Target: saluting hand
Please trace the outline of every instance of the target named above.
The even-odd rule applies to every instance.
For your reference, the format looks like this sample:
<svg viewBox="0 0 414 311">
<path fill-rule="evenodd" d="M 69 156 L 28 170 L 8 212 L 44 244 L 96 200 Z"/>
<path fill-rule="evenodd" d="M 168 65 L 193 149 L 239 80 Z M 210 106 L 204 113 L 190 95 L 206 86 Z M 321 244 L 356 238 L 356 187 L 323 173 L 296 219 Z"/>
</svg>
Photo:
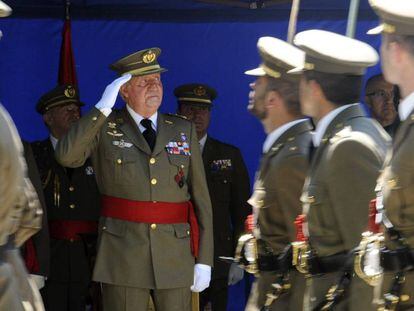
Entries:
<svg viewBox="0 0 414 311">
<path fill-rule="evenodd" d="M 124 84 L 131 79 L 132 75 L 130 74 L 126 74 L 122 76 L 113 81 L 112 83 L 107 86 L 100 100 L 95 106 L 98 109 L 102 111 L 102 109 L 112 109 L 116 101 L 119 90 L 123 84 Z"/>
</svg>

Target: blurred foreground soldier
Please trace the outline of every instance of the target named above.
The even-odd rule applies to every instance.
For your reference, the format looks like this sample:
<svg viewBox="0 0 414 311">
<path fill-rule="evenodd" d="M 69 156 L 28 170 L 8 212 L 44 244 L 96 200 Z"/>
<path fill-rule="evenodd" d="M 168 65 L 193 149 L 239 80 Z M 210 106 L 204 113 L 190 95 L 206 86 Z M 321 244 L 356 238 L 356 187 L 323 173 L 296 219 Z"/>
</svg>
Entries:
<svg viewBox="0 0 414 311">
<path fill-rule="evenodd" d="M 51 136 L 42 141 L 32 143 L 33 151 L 41 177 L 47 209 L 50 239 L 51 256 L 50 261 L 50 273 L 42 293 L 47 310 L 62 310 L 84 311 L 87 303 L 92 272 L 92 259 L 95 255 L 97 231 L 100 208 L 100 197 L 96 183 L 94 170 L 89 159 L 80 167 L 75 169 L 64 167 L 57 163 L 54 156 L 54 150 L 58 141 L 67 133 L 69 129 L 80 118 L 80 106 L 84 105 L 80 102 L 77 88 L 71 85 L 64 85 L 56 87 L 42 96 L 36 107 L 37 112 L 41 114 Z"/>
<path fill-rule="evenodd" d="M 250 183 L 246 167 L 239 149 L 235 147 L 212 138 L 207 132 L 210 122 L 212 102 L 216 97 L 216 91 L 206 85 L 200 84 L 187 84 L 178 87 L 173 91 L 178 101 L 178 113 L 185 116 L 195 123 L 197 135 L 201 150 L 212 207 L 213 215 L 214 249 L 214 267 L 210 286 L 200 296 L 201 311 L 211 301 L 212 311 L 226 311 L 228 294 L 228 285 L 234 285 L 243 278 L 244 272 L 236 263 L 230 265 L 220 260 L 219 256 L 233 257 L 238 238 L 244 231 L 244 220 L 250 212 L 250 208 L 247 202 L 250 191 Z"/>
<path fill-rule="evenodd" d="M 36 193 L 30 181 L 27 177 L 27 170 L 23 155 L 23 148 L 16 128 L 7 111 L 0 104 L 0 204 L 1 208 L 0 243 L 0 310 L 28 310 L 43 311 L 44 307 L 35 283 L 29 277 L 18 249 L 23 243 L 40 229 L 42 218 L 42 213 Z M 12 9 L 0 0 L 0 17 L 10 16 Z"/>
<path fill-rule="evenodd" d="M 160 73 L 165 71 L 158 63 L 157 59 L 162 50 L 158 48 L 150 48 L 127 56 L 110 66 L 121 76 L 107 87 L 101 99 L 89 113 L 81 118 L 58 144 L 56 155 L 62 165 L 70 167 L 81 166 L 90 155 L 95 168 L 99 188 L 102 194 L 102 206 L 98 252 L 93 279 L 103 283 L 103 293 L 104 309 L 114 311 L 129 309 L 139 311 L 146 311 L 151 294 L 157 311 L 186 311 L 191 309 L 191 290 L 198 292 L 208 287 L 213 263 L 213 239 L 211 206 L 195 126 L 181 117 L 158 113 L 158 109 L 162 102 L 163 90 Z M 112 110 L 119 92 L 127 105 L 121 110 Z"/>
<path fill-rule="evenodd" d="M 397 106 L 395 106 L 394 99 L 395 97 L 393 84 L 387 82 L 382 74 L 371 76 L 366 83 L 365 90 L 365 101 L 371 112 L 371 116 L 379 122 L 388 133 L 390 136 L 394 136 L 394 134 L 399 124 L 399 120 L 397 110 Z"/>
<path fill-rule="evenodd" d="M 381 260 L 381 265 L 384 271 L 383 292 L 384 304 L 380 306 L 388 310 L 414 310 L 414 248 L 414 186 L 413 182 L 414 172 L 414 80 L 414 2 L 407 0 L 382 1 L 376 0 L 369 2 L 381 19 L 381 25 L 369 31 L 368 34 L 375 34 L 382 33 L 382 43 L 381 47 L 382 67 L 385 79 L 390 83 L 398 85 L 402 100 L 399 106 L 398 111 L 401 123 L 394 137 L 392 158 L 386 166 L 377 186 L 377 210 L 381 216 L 385 231 L 385 249 L 382 249 Z"/>
<path fill-rule="evenodd" d="M 23 149 L 16 129 L 9 115 L 0 104 L 0 195 L 1 205 L 0 255 L 1 259 L 0 266 L 0 310 L 35 310 L 39 311 L 44 310 L 43 305 L 35 284 L 31 282 L 22 261 L 17 248 L 40 228 L 41 212 L 38 212 L 39 204 L 32 185 L 25 176 L 26 168 L 23 158 Z"/>
<path fill-rule="evenodd" d="M 257 240 L 258 248 L 258 275 L 253 287 L 246 307 L 246 311 L 267 310 L 302 310 L 302 305 L 305 282 L 304 276 L 300 275 L 292 266 L 292 257 L 290 243 L 294 241 L 296 234 L 294 224 L 296 216 L 301 213 L 301 207 L 300 198 L 308 166 L 312 126 L 310 121 L 304 118 L 300 110 L 299 95 L 299 76 L 292 76 L 285 73 L 290 69 L 303 65 L 304 53 L 290 44 L 278 39 L 270 37 L 264 37 L 259 39 L 257 46 L 262 60 L 260 67 L 246 72 L 246 74 L 256 77 L 256 81 L 251 85 L 252 90 L 249 97 L 249 110 L 262 124 L 267 135 L 263 148 L 263 154 L 254 186 L 254 192 L 249 202 L 254 207 L 254 234 Z"/>
<path fill-rule="evenodd" d="M 303 210 L 307 220 L 307 227 L 304 231 L 308 239 L 308 248 L 304 257 L 295 259 L 298 269 L 309 274 L 304 304 L 305 311 L 327 307 L 337 310 L 375 310 L 372 301 L 372 288 L 357 277 L 353 278 L 353 257 L 348 253 L 357 246 L 361 235 L 368 225 L 368 206 L 375 193 L 375 183 L 387 152 L 390 142 L 389 136 L 376 121 L 367 117 L 358 101 L 360 96 L 363 76 L 367 67 L 375 65 L 379 59 L 375 50 L 363 42 L 330 32 L 318 30 L 308 30 L 295 35 L 294 43 L 306 52 L 304 68 L 297 68 L 290 72 L 303 72 L 300 88 L 301 112 L 314 118 L 317 125 L 313 141 L 316 150 L 313 156 L 302 196 Z"/>
</svg>

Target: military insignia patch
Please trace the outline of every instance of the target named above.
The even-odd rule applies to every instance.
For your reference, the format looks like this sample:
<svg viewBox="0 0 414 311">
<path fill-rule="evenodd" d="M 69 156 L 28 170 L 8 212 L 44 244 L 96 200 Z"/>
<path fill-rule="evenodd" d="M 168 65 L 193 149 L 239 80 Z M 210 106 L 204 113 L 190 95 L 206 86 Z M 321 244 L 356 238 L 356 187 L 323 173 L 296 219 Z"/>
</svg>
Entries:
<svg viewBox="0 0 414 311">
<path fill-rule="evenodd" d="M 142 61 L 147 64 L 150 63 L 151 63 L 156 60 L 156 54 L 151 50 L 150 50 L 145 54 L 143 56 Z"/>
<path fill-rule="evenodd" d="M 116 123 L 112 122 L 108 122 L 108 128 L 112 129 L 116 129 Z"/>
<path fill-rule="evenodd" d="M 112 141 L 112 143 L 113 145 L 118 147 L 121 148 L 128 148 L 132 147 L 133 144 L 128 142 L 125 142 L 125 141 L 121 139 L 120 141 Z"/>
<path fill-rule="evenodd" d="M 87 166 L 85 169 L 85 170 L 86 175 L 92 175 L 94 174 L 94 170 L 92 166 Z"/>
<path fill-rule="evenodd" d="M 191 155 L 189 144 L 187 142 L 183 141 L 184 142 L 169 142 L 165 147 L 168 154 L 178 155 L 182 155 L 189 156 Z"/>
<path fill-rule="evenodd" d="M 217 160 L 213 160 L 211 164 L 211 167 L 212 171 L 219 171 L 228 170 L 232 169 L 232 164 L 231 159 L 221 159 Z"/>
<path fill-rule="evenodd" d="M 76 90 L 70 86 L 69 85 L 67 89 L 65 89 L 64 94 L 67 98 L 74 98 L 76 95 Z"/>
<path fill-rule="evenodd" d="M 187 138 L 185 134 L 186 133 L 180 133 L 181 139 L 183 142 L 187 140 Z"/>
<path fill-rule="evenodd" d="M 111 131 L 113 132 L 108 131 L 107 134 L 111 136 L 117 137 L 121 137 L 125 134 L 122 133 L 119 133 L 115 130 Z"/>
<path fill-rule="evenodd" d="M 199 86 L 197 87 L 193 90 L 194 94 L 198 96 L 202 96 L 206 95 L 206 90 L 203 86 Z"/>
</svg>

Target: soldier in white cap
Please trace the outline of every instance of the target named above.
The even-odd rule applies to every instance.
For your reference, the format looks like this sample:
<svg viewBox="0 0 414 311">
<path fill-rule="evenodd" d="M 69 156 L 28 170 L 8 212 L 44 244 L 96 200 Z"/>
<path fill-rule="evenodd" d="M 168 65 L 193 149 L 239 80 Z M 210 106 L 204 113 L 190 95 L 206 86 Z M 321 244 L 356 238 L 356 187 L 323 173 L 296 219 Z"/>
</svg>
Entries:
<svg viewBox="0 0 414 311">
<path fill-rule="evenodd" d="M 252 229 L 257 240 L 258 250 L 258 276 L 252 288 L 247 306 L 245 311 L 271 310 L 301 310 L 305 283 L 304 277 L 293 268 L 289 246 L 295 239 L 296 234 L 294 224 L 295 219 L 301 212 L 300 197 L 306 175 L 311 142 L 311 132 L 313 128 L 309 119 L 303 117 L 300 109 L 299 96 L 299 76 L 294 76 L 287 74 L 288 70 L 303 65 L 304 53 L 300 50 L 287 42 L 271 37 L 263 37 L 256 43 L 263 63 L 257 68 L 246 72 L 246 74 L 256 77 L 256 81 L 250 85 L 252 89 L 249 100 L 249 110 L 262 124 L 267 135 L 263 148 L 263 154 L 254 187 L 254 191 L 249 203 L 253 206 L 254 214 L 250 218 L 254 224 Z"/>
<path fill-rule="evenodd" d="M 300 89 L 300 96 L 302 112 L 312 117 L 317 125 L 313 141 L 316 150 L 313 156 L 302 196 L 303 212 L 306 216 L 309 246 L 307 261 L 307 269 L 310 276 L 304 301 L 305 310 L 329 306 L 339 310 L 373 310 L 372 297 L 372 289 L 360 279 L 352 277 L 353 267 L 352 257 L 347 254 L 358 245 L 361 233 L 365 231 L 368 221 L 368 208 L 370 200 L 375 196 L 374 187 L 390 143 L 389 136 L 377 122 L 367 117 L 359 102 L 363 74 L 367 67 L 375 65 L 378 60 L 378 55 L 374 49 L 363 42 L 330 32 L 319 30 L 307 30 L 296 35 L 294 43 L 305 52 L 305 62 L 303 68 L 296 68 L 290 72 L 303 72 Z"/>
<path fill-rule="evenodd" d="M 414 149 L 414 20 L 414 2 L 409 0 L 395 0 L 391 1 L 379 0 L 370 0 L 371 6 L 380 17 L 381 23 L 378 27 L 370 30 L 368 34 L 382 34 L 381 57 L 383 73 L 388 82 L 398 85 L 402 97 L 398 110 L 401 123 L 394 137 L 392 157 L 383 172 L 377 186 L 378 195 L 377 204 L 377 209 L 385 211 L 382 216 L 383 223 L 386 230 L 385 238 L 386 250 L 381 253 L 381 264 L 384 271 L 383 289 L 385 308 L 396 310 L 412 310 L 414 306 L 414 252 L 414 169 L 413 163 Z"/>
</svg>

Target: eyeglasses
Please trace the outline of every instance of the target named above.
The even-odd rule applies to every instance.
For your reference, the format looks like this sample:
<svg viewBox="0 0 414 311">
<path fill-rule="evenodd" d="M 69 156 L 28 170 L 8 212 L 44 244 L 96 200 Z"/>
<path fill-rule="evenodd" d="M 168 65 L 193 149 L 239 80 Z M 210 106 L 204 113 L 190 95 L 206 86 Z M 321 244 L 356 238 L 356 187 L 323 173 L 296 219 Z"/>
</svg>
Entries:
<svg viewBox="0 0 414 311">
<path fill-rule="evenodd" d="M 394 98 L 395 94 L 394 91 L 387 92 L 383 90 L 379 90 L 369 93 L 367 93 L 366 96 L 375 97 L 380 98 L 385 100 Z"/>
</svg>

